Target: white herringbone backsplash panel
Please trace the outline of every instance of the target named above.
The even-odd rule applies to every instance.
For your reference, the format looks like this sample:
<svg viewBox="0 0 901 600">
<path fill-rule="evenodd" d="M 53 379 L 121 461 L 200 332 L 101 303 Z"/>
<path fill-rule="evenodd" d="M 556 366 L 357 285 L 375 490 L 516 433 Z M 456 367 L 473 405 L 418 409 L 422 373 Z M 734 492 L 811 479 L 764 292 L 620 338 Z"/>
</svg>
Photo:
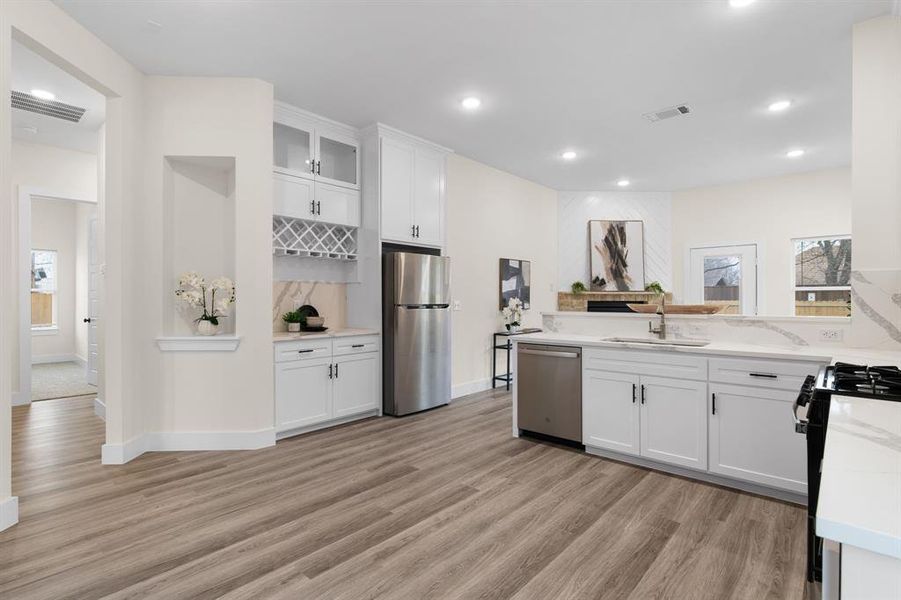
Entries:
<svg viewBox="0 0 901 600">
<path fill-rule="evenodd" d="M 588 220 L 640 220 L 644 222 L 644 253 L 646 282 L 659 281 L 667 291 L 672 289 L 672 218 L 671 194 L 667 192 L 559 192 L 558 200 L 558 290 L 566 291 L 574 281 L 579 280 L 588 285 L 590 275 L 588 225 Z"/>
</svg>

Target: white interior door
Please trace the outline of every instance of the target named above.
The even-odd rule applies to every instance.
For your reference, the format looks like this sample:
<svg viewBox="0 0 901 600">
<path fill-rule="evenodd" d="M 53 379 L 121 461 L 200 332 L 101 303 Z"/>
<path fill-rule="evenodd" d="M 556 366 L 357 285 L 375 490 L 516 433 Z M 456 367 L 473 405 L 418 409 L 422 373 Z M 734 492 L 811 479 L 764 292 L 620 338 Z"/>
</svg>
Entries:
<svg viewBox="0 0 901 600">
<path fill-rule="evenodd" d="M 722 306 L 721 314 L 757 315 L 757 282 L 758 278 L 757 247 L 755 243 L 748 245 L 731 245 L 691 248 L 689 259 L 689 273 L 687 289 L 688 302 L 696 304 L 712 304 Z"/>
<path fill-rule="evenodd" d="M 86 366 L 86 378 L 88 383 L 92 385 L 98 385 L 98 365 L 99 361 L 98 328 L 100 316 L 99 287 L 100 265 L 97 247 L 97 234 L 98 220 L 96 217 L 89 220 L 89 232 L 88 236 L 89 252 L 88 306 L 87 324 L 88 328 L 88 354 Z"/>
</svg>

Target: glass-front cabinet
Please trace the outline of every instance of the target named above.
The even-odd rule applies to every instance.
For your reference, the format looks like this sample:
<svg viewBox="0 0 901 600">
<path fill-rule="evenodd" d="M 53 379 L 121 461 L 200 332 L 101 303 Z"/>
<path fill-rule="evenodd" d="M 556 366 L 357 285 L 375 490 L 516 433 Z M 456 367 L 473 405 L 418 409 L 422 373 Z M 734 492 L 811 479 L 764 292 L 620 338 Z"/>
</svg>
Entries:
<svg viewBox="0 0 901 600">
<path fill-rule="evenodd" d="M 338 136 L 328 136 L 323 134 L 317 136 L 317 157 L 316 172 L 317 178 L 327 179 L 332 184 L 358 188 L 358 145 L 354 141 L 334 139 Z"/>
<path fill-rule="evenodd" d="M 305 126 L 299 123 L 287 123 L 275 122 L 273 128 L 273 146 L 274 170 L 280 173 L 319 180 L 335 185 L 359 190 L 359 143 L 353 138 L 325 130 L 318 130 L 311 126 Z"/>
</svg>

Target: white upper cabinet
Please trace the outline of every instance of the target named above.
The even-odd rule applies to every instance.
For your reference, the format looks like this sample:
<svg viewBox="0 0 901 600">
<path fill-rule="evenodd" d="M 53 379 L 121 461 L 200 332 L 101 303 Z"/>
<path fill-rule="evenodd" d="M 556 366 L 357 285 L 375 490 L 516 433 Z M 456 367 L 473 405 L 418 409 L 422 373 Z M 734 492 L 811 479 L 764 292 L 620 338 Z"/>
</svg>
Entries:
<svg viewBox="0 0 901 600">
<path fill-rule="evenodd" d="M 379 151 L 379 172 L 381 224 L 381 236 L 383 240 L 407 244 L 440 247 L 445 244 L 445 210 L 446 156 L 449 151 L 440 147 L 379 125 L 378 129 Z"/>
<path fill-rule="evenodd" d="M 382 239 L 410 241 L 414 236 L 413 215 L 414 150 L 411 146 L 382 138 L 381 143 L 381 192 L 382 204 L 381 235 Z"/>
<path fill-rule="evenodd" d="M 282 216 L 356 227 L 360 227 L 360 143 L 353 130 L 286 105 L 276 103 L 275 120 L 273 127 L 273 169 L 275 179 L 273 213 Z"/>
</svg>

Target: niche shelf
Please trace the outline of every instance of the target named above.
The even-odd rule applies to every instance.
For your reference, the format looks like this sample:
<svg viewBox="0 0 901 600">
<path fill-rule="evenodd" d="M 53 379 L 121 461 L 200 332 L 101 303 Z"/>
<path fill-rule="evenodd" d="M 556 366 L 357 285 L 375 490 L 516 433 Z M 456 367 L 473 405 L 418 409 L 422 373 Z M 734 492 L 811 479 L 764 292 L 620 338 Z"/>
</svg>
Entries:
<svg viewBox="0 0 901 600">
<path fill-rule="evenodd" d="M 292 256 L 322 258 L 352 261 L 357 260 L 357 228 L 353 227 L 308 221 L 282 216 L 273 216 L 273 254 L 277 256 Z"/>
</svg>

